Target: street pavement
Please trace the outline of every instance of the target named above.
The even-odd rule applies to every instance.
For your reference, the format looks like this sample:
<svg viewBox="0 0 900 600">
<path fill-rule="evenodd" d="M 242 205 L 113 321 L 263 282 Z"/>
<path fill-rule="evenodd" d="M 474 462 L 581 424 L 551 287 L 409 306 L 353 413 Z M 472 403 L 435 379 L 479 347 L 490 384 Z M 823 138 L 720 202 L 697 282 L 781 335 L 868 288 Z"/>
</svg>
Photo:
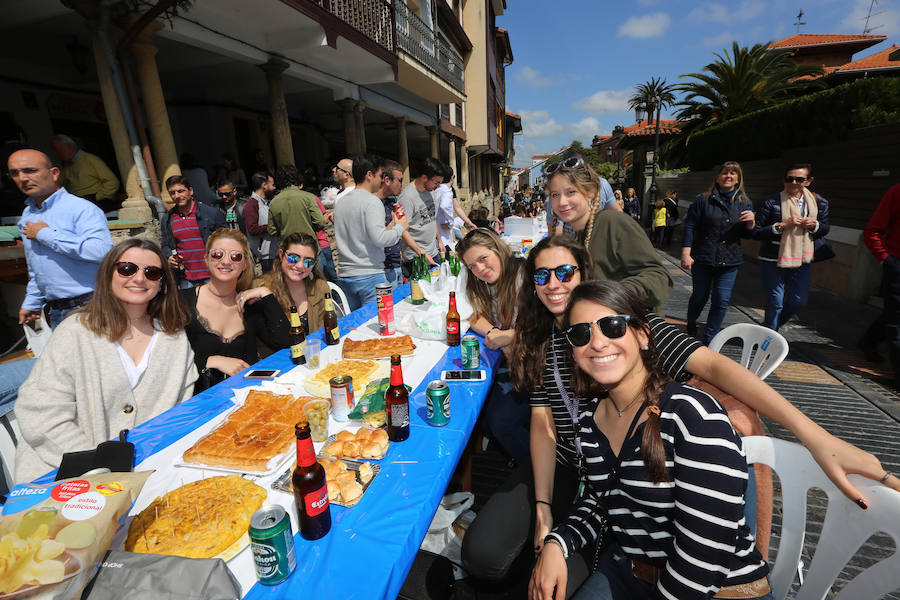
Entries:
<svg viewBox="0 0 900 600">
<path fill-rule="evenodd" d="M 808 416 L 831 433 L 876 455 L 888 471 L 900 473 L 900 398 L 890 386 L 890 369 L 885 364 L 869 363 L 855 347 L 858 338 L 879 312 L 872 307 L 856 304 L 821 290 L 812 290 L 809 307 L 779 331 L 790 343 L 790 352 L 786 359 L 765 381 Z M 723 327 L 736 323 L 762 323 L 763 290 L 758 265 L 748 262 L 741 267 L 735 291 Z M 674 292 L 664 307 L 665 317 L 675 324 L 684 324 L 692 285 L 689 272 L 682 269 L 676 257 L 660 252 L 674 281 Z M 891 554 L 896 548 L 891 538 L 883 534 L 871 537 L 841 574 L 832 590 L 834 595 L 862 569 Z M 828 499 L 819 491 L 811 493 L 804 562 L 807 567 L 815 549 Z M 770 560 L 775 558 L 780 527 L 780 499 L 776 497 Z M 792 434 L 781 427 L 764 419 L 768 435 L 796 442 Z M 740 356 L 740 347 L 728 345 L 722 352 L 736 359 Z M 706 316 L 706 308 L 698 321 L 701 333 Z M 885 597 L 900 600 L 900 590 Z"/>
</svg>

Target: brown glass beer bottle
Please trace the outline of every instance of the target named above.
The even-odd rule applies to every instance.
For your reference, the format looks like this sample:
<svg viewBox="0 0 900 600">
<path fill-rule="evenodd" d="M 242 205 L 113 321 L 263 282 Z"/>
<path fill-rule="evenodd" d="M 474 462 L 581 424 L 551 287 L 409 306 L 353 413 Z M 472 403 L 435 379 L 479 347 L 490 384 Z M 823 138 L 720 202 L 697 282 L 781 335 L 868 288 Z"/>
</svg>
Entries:
<svg viewBox="0 0 900 600">
<path fill-rule="evenodd" d="M 308 423 L 302 422 L 295 425 L 295 434 L 297 441 L 297 466 L 293 472 L 292 479 L 293 492 L 298 514 L 300 534 L 307 540 L 319 539 L 329 532 L 331 525 L 331 519 L 325 470 L 317 461 Z"/>
<path fill-rule="evenodd" d="M 403 382 L 400 356 L 396 354 L 391 356 L 390 385 L 385 394 L 385 403 L 388 439 L 396 443 L 408 439 L 410 431 L 408 392 Z"/>
<path fill-rule="evenodd" d="M 455 292 L 449 291 L 449 309 L 446 318 L 446 326 L 447 342 L 448 346 L 460 346 L 460 316 L 457 310 Z"/>
</svg>

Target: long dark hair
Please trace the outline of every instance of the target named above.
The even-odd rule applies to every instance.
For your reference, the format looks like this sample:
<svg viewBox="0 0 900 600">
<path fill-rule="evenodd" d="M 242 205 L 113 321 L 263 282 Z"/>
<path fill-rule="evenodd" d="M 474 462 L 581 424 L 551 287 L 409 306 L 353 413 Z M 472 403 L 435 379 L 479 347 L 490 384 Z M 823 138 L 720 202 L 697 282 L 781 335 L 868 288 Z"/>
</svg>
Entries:
<svg viewBox="0 0 900 600">
<path fill-rule="evenodd" d="M 607 307 L 616 313 L 630 316 L 629 327 L 644 332 L 648 339 L 648 347 L 640 351 L 643 364 L 647 372 L 647 377 L 644 386 L 644 402 L 651 407 L 658 406 L 663 387 L 668 382 L 668 378 L 659 365 L 657 348 L 647 318 L 647 310 L 642 300 L 631 290 L 618 282 L 610 281 L 591 281 L 580 284 L 571 294 L 565 317 L 565 327 L 570 326 L 570 314 L 573 306 L 579 302 L 587 302 Z M 659 423 L 659 412 L 651 410 L 643 431 L 641 446 L 643 461 L 654 483 L 660 483 L 668 480 L 665 463 L 666 459 Z M 580 397 L 606 396 L 606 389 L 577 366 L 573 372 L 573 387 Z"/>
<path fill-rule="evenodd" d="M 550 341 L 555 317 L 542 303 L 535 292 L 533 277 L 536 269 L 536 258 L 545 250 L 553 248 L 564 248 L 572 254 L 577 264 L 582 281 L 593 279 L 594 274 L 592 258 L 584 246 L 570 236 L 553 236 L 544 238 L 530 251 L 523 267 L 523 288 L 519 296 L 517 316 L 515 328 L 516 333 L 512 348 L 511 360 L 509 361 L 511 378 L 517 390 L 525 392 L 534 390 L 541 387 L 544 364 L 550 348 Z"/>
<path fill-rule="evenodd" d="M 115 245 L 102 260 L 97 272 L 94 294 L 90 302 L 78 312 L 85 327 L 96 335 L 105 337 L 112 342 L 119 340 L 125 333 L 128 327 L 128 317 L 122 304 L 112 291 L 112 279 L 115 275 L 116 264 L 120 261 L 123 254 L 130 249 L 136 248 L 152 252 L 158 256 L 164 275 L 161 281 L 158 293 L 149 302 L 146 310 L 149 317 L 158 321 L 163 332 L 169 334 L 179 333 L 190 321 L 190 315 L 181 303 L 174 276 L 158 244 L 143 238 L 129 238 Z"/>
<path fill-rule="evenodd" d="M 499 258 L 502 270 L 499 278 L 493 288 L 473 275 L 469 269 L 466 285 L 466 296 L 474 311 L 473 322 L 477 317 L 482 317 L 503 329 L 507 329 L 513 326 L 515 319 L 516 298 L 519 291 L 518 286 L 519 270 L 522 260 L 515 257 L 509 248 L 492 229 L 478 228 L 469 232 L 456 246 L 456 253 L 460 258 L 464 258 L 464 254 L 473 247 L 481 246 L 494 253 Z M 495 294 L 497 302 L 496 314 L 494 314 L 494 298 Z"/>
</svg>

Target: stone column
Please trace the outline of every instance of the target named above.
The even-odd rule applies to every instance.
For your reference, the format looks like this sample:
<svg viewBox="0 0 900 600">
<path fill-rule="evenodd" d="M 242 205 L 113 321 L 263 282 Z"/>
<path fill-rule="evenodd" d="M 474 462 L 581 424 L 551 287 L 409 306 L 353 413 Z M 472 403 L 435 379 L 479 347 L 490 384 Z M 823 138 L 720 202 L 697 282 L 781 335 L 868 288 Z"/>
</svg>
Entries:
<svg viewBox="0 0 900 600">
<path fill-rule="evenodd" d="M 359 149 L 359 153 L 365 153 L 367 150 L 364 115 L 365 106 L 359 101 L 354 108 L 356 130 L 357 136 L 357 146 Z"/>
<path fill-rule="evenodd" d="M 358 139 L 356 131 L 356 119 L 354 111 L 356 101 L 348 97 L 337 102 L 342 110 L 345 144 L 345 150 L 348 157 L 352 156 L 359 153 L 358 146 Z"/>
<path fill-rule="evenodd" d="M 131 51 L 135 58 L 136 66 L 147 123 L 150 134 L 156 171 L 160 178 L 161 197 L 168 207 L 173 203 L 165 189 L 164 182 L 168 177 L 181 174 L 178 158 L 155 58 L 158 50 L 151 40 L 152 35 L 163 27 L 161 23 L 153 22 L 142 31 L 131 45 Z"/>
<path fill-rule="evenodd" d="M 92 31 L 92 43 L 106 119 L 113 145 L 120 177 L 123 181 L 127 198 L 145 199 L 139 182 L 123 114 L 115 90 L 109 64 L 97 31 Z"/>
<path fill-rule="evenodd" d="M 399 161 L 403 169 L 403 174 L 404 182 L 408 182 L 410 178 L 407 128 L 406 117 L 397 117 L 396 119 L 398 132 L 398 155 Z"/>
<path fill-rule="evenodd" d="M 288 164 L 293 165 L 295 161 L 287 108 L 284 93 L 282 73 L 290 65 L 285 61 L 271 56 L 267 62 L 259 67 L 265 72 L 268 90 L 269 106 L 275 152 L 275 168 Z"/>
<path fill-rule="evenodd" d="M 430 144 L 430 156 L 434 158 L 439 159 L 440 158 L 439 139 L 439 128 L 435 126 L 426 127 L 429 134 Z"/>
<path fill-rule="evenodd" d="M 453 136 L 449 136 L 448 144 L 449 148 L 448 159 L 448 164 L 451 169 L 457 178 L 457 184 L 459 184 L 460 175 L 458 171 L 456 156 L 456 140 Z"/>
<path fill-rule="evenodd" d="M 469 169 L 469 162 L 467 145 L 463 143 L 460 149 L 460 157 L 458 179 L 458 188 L 460 197 L 463 198 L 467 201 L 471 198 L 470 190 Z"/>
</svg>

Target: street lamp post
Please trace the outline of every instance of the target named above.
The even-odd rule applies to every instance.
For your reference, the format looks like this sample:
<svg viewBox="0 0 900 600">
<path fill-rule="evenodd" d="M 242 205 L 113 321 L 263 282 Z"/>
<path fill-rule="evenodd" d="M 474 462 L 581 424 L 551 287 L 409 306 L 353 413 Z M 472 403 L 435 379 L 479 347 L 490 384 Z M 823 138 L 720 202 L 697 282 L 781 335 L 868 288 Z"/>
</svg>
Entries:
<svg viewBox="0 0 900 600">
<path fill-rule="evenodd" d="M 656 106 L 656 120 L 655 131 L 654 150 L 652 168 L 651 187 L 650 185 L 649 194 L 650 202 L 651 206 L 655 206 L 657 195 L 657 175 L 658 157 L 659 145 L 660 121 L 661 101 Z"/>
</svg>

